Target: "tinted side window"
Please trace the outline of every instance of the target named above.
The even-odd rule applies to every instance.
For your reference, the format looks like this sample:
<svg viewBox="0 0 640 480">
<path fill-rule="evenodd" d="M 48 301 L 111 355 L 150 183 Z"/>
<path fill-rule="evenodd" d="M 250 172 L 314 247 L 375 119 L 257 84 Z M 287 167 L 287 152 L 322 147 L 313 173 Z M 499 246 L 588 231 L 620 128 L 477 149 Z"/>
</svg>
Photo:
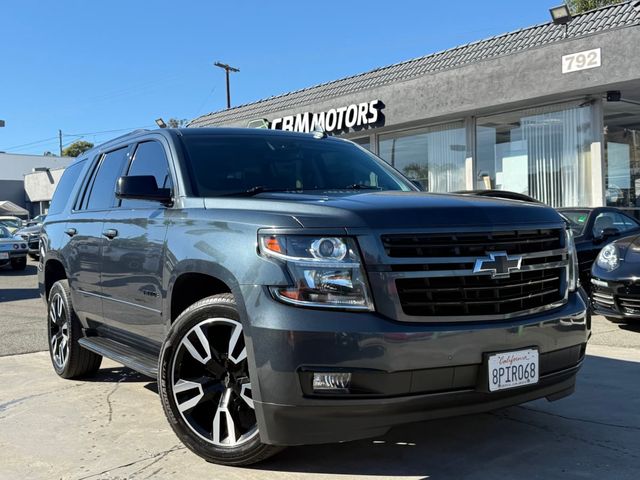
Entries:
<svg viewBox="0 0 640 480">
<path fill-rule="evenodd" d="M 169 171 L 168 163 L 164 149 L 159 142 L 150 141 L 139 144 L 136 149 L 135 154 L 127 175 L 134 176 L 150 175 L 155 177 L 158 188 L 172 188 L 172 182 Z M 157 207 L 157 202 L 123 199 L 121 205 L 125 207 L 133 208 L 147 206 L 147 205 Z"/>
<path fill-rule="evenodd" d="M 52 199 L 49 210 L 49 214 L 57 214 L 63 211 L 67 203 L 70 199 L 72 189 L 77 182 L 83 166 L 85 165 L 85 160 L 73 164 L 65 170 L 57 186 Z"/>
<path fill-rule="evenodd" d="M 99 167 L 92 186 L 88 202 L 87 209 L 105 209 L 113 207 L 115 202 L 115 190 L 116 182 L 123 170 L 126 158 L 127 147 L 107 153 L 103 158 Z"/>
<path fill-rule="evenodd" d="M 601 235 L 605 229 L 610 228 L 616 229 L 621 233 L 637 228 L 639 225 L 636 221 L 624 215 L 614 212 L 604 212 L 599 214 L 594 223 L 593 231 L 593 235 L 597 237 Z"/>
</svg>

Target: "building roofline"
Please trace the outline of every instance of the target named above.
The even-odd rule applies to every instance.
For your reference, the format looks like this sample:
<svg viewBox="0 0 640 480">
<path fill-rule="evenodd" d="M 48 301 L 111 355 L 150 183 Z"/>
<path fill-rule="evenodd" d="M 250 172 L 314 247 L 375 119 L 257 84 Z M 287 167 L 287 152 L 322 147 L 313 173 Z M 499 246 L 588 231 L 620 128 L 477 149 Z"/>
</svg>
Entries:
<svg viewBox="0 0 640 480">
<path fill-rule="evenodd" d="M 293 96 L 356 79 L 369 75 L 379 73 L 396 68 L 457 52 L 484 44 L 489 44 L 499 40 L 518 35 L 526 36 L 527 33 L 539 29 L 552 27 L 563 28 L 562 26 L 555 25 L 550 21 L 500 34 L 417 57 L 376 68 L 371 70 L 295 90 L 249 102 L 226 109 L 214 111 L 200 116 L 189 122 L 188 126 L 209 126 L 213 123 L 206 123 L 208 118 L 219 116 L 232 118 L 241 111 L 250 107 L 255 107 L 265 103 L 271 102 Z M 636 22 L 631 24 L 640 24 L 640 2 L 636 0 L 629 0 L 594 9 L 575 15 L 572 21 L 594 15 L 601 15 L 608 10 L 620 9 L 622 7 L 633 10 L 631 14 Z M 586 32 L 573 35 L 568 34 L 559 39 L 544 43 L 544 45 L 561 41 L 584 37 L 595 32 Z M 604 25 L 599 25 L 595 33 L 612 29 L 617 27 L 608 27 Z M 524 51 L 541 45 L 531 45 L 517 51 Z M 487 58 L 496 58 L 503 55 L 495 55 Z M 456 65 L 450 68 L 456 68 L 463 65 Z M 241 118 L 246 116 L 240 114 Z"/>
</svg>

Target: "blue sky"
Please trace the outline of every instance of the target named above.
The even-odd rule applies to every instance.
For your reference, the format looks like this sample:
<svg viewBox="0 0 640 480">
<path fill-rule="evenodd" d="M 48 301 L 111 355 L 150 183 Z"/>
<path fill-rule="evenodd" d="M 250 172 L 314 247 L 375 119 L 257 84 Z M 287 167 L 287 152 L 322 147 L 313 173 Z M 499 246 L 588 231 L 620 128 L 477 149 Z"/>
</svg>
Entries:
<svg viewBox="0 0 640 480">
<path fill-rule="evenodd" d="M 92 1 L 68 0 L 46 1 L 22 0 L 2 3 L 0 9 L 0 119 L 6 120 L 6 128 L 0 128 L 0 151 L 41 154 L 46 150 L 58 153 L 57 129 L 63 130 L 65 145 L 81 138 L 98 144 L 134 128 L 154 126 L 154 118 L 191 118 L 226 107 L 224 72 L 211 64 L 217 60 L 237 66 L 242 72 L 232 75 L 232 104 L 236 105 L 343 77 L 549 20 L 548 9 L 562 0 L 354 1 L 182 1 Z"/>
</svg>

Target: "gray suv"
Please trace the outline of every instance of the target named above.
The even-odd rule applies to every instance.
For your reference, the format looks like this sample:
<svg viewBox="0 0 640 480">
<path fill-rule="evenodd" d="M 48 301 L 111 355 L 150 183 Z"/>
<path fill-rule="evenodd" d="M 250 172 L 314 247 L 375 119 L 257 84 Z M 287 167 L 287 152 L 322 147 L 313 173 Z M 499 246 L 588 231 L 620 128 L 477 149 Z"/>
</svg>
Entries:
<svg viewBox="0 0 640 480">
<path fill-rule="evenodd" d="M 98 371 L 103 355 L 158 380 L 159 395 L 170 425 L 183 443 L 209 461 L 242 466 L 267 458 L 284 446 L 346 441 L 381 435 L 395 425 L 454 415 L 487 411 L 545 397 L 551 401 L 572 394 L 590 331 L 590 319 L 578 279 L 572 234 L 555 210 L 538 204 L 461 195 L 426 194 L 374 154 L 351 142 L 323 135 L 244 129 L 199 129 L 136 131 L 87 152 L 67 168 L 56 191 L 42 231 L 39 271 L 40 290 L 49 307 L 47 322 L 53 368 L 63 378 L 83 377 Z"/>
</svg>

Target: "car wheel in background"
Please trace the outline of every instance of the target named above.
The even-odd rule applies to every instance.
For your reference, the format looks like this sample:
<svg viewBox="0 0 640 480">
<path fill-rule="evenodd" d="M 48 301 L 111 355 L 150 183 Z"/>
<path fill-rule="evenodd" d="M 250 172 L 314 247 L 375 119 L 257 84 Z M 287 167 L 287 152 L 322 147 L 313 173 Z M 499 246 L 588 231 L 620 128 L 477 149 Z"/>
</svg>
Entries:
<svg viewBox="0 0 640 480">
<path fill-rule="evenodd" d="M 103 357 L 83 348 L 78 342 L 82 335 L 80 325 L 73 309 L 67 280 L 60 280 L 53 285 L 49 293 L 47 315 L 49 350 L 53 366 L 57 374 L 63 378 L 68 379 L 91 375 L 99 369 Z"/>
<path fill-rule="evenodd" d="M 182 442 L 195 453 L 211 462 L 228 465 L 248 465 L 264 460 L 277 452 L 282 448 L 263 444 L 260 441 L 251 388 L 243 329 L 232 294 L 220 294 L 199 301 L 183 312 L 173 324 L 161 352 L 159 370 L 159 391 L 164 410 L 171 426 Z"/>
</svg>

